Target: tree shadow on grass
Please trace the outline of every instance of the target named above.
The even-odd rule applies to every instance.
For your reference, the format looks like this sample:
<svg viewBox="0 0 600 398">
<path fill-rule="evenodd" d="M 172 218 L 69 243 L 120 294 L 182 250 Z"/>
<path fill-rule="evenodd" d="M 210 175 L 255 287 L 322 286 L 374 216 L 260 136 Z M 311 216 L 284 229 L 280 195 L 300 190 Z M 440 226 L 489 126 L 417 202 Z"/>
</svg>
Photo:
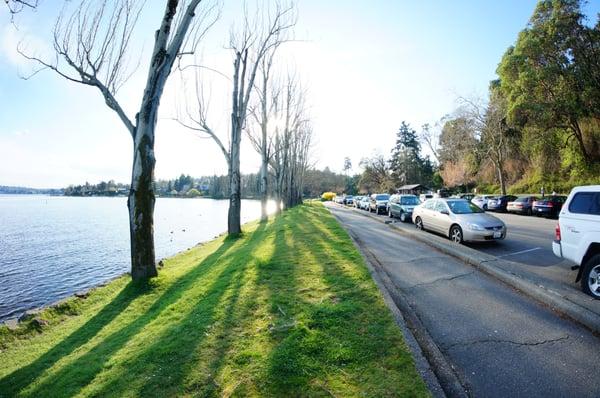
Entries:
<svg viewBox="0 0 600 398">
<path fill-rule="evenodd" d="M 191 285 L 217 265 L 220 258 L 235 244 L 237 240 L 225 240 L 221 246 L 192 269 L 177 280 L 160 296 L 144 314 L 105 338 L 85 354 L 70 364 L 59 369 L 56 373 L 27 393 L 32 395 L 45 394 L 53 389 L 60 391 L 62 395 L 71 395 L 92 380 L 107 359 L 147 324 L 157 317 L 166 307 L 178 300 Z M 0 395 L 14 396 L 34 382 L 60 360 L 71 354 L 91 340 L 101 330 L 110 323 L 129 306 L 131 302 L 143 294 L 151 292 L 152 288 L 147 282 L 136 282 L 132 281 L 108 304 L 98 313 L 70 335 L 30 364 L 16 370 L 0 380 Z"/>
<path fill-rule="evenodd" d="M 240 303 L 240 293 L 247 283 L 246 272 L 255 260 L 253 253 L 262 242 L 263 232 L 268 225 L 261 223 L 253 233 L 243 235 L 246 243 L 234 251 L 235 261 L 231 261 L 202 297 L 196 301 L 182 320 L 171 324 L 157 336 L 156 340 L 133 359 L 127 363 L 126 373 L 113 378 L 94 394 L 99 396 L 132 394 L 143 396 L 169 396 L 193 393 L 205 396 L 218 393 L 219 386 L 214 382 L 214 378 L 223 362 L 232 341 L 230 331 L 246 319 L 253 304 L 252 299 Z M 186 378 L 195 372 L 196 376 L 192 385 L 187 385 Z"/>
<path fill-rule="evenodd" d="M 380 316 L 387 312 L 378 295 L 367 269 L 359 266 L 361 259 L 350 242 L 337 236 L 334 223 L 323 222 L 324 214 L 310 206 L 303 206 L 297 210 L 290 222 L 294 224 L 296 232 L 290 244 L 287 239 L 276 239 L 276 258 L 293 251 L 296 256 L 303 255 L 291 264 L 275 262 L 269 277 L 261 278 L 270 295 L 273 304 L 271 311 L 273 316 L 281 315 L 276 305 L 287 304 L 299 322 L 294 327 L 273 336 L 274 346 L 268 360 L 266 379 L 267 394 L 277 396 L 292 396 L 331 395 L 334 388 L 327 384 L 331 377 L 337 380 L 337 387 L 343 386 L 345 393 L 379 396 L 388 395 L 394 390 L 394 384 L 402 374 L 414 375 L 414 370 L 410 356 L 390 358 L 386 356 L 391 344 L 402 346 L 398 331 L 390 332 L 395 326 L 390 316 Z M 307 287 L 301 286 L 307 273 L 314 274 L 315 280 Z M 312 273 L 303 265 L 308 263 L 313 264 Z M 281 284 L 284 274 L 288 277 L 287 284 Z M 388 367 L 395 368 L 395 372 L 388 375 Z M 407 391 L 413 392 L 409 384 Z"/>
</svg>

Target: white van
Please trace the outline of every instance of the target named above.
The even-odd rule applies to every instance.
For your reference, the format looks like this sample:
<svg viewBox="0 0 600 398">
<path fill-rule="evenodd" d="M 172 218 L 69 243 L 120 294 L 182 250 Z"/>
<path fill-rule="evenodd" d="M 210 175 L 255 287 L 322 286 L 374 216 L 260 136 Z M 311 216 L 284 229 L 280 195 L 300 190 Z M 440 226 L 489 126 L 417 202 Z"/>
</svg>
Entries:
<svg viewBox="0 0 600 398">
<path fill-rule="evenodd" d="M 579 269 L 576 282 L 581 281 L 582 290 L 596 299 L 600 299 L 600 185 L 575 187 L 570 193 L 559 214 L 559 220 L 555 230 L 555 239 L 553 243 L 553 251 L 556 256 L 570 260 L 578 264 L 571 269 Z"/>
</svg>

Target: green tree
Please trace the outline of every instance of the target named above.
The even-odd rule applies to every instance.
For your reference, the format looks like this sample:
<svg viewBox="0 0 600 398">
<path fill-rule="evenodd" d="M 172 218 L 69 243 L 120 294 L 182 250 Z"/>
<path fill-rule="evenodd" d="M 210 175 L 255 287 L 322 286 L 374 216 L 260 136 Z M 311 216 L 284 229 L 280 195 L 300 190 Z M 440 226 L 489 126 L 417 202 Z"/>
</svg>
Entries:
<svg viewBox="0 0 600 398">
<path fill-rule="evenodd" d="M 600 88 L 598 24 L 595 29 L 585 26 L 580 0 L 543 0 L 538 3 L 527 28 L 521 32 L 514 47 L 510 47 L 504 55 L 497 71 L 501 81 L 501 88 L 507 100 L 507 109 L 508 121 L 522 128 L 526 126 L 537 128 L 528 130 L 539 135 L 537 139 L 550 140 L 556 128 L 566 133 L 566 145 L 573 141 L 583 161 L 588 165 L 600 159 L 600 154 L 595 139 L 590 139 L 590 135 L 594 136 L 597 132 L 585 131 L 585 119 L 590 118 L 600 119 L 599 92 Z"/>
<path fill-rule="evenodd" d="M 427 185 L 431 183 L 431 179 L 433 174 L 433 165 L 429 159 L 421 157 L 421 149 L 417 133 L 409 124 L 403 121 L 397 135 L 396 144 L 392 151 L 390 162 L 391 176 L 395 184 L 400 185 L 419 183 Z"/>
</svg>

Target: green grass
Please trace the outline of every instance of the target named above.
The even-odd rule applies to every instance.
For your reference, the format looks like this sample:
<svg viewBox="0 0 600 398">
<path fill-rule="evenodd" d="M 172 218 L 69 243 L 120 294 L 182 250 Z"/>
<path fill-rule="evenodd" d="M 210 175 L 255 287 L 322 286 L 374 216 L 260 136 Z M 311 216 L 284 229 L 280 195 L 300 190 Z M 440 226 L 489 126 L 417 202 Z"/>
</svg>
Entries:
<svg viewBox="0 0 600 398">
<path fill-rule="evenodd" d="M 428 396 L 427 389 L 419 376 L 399 330 L 386 307 L 359 254 L 345 232 L 320 203 L 298 206 L 265 223 L 246 224 L 244 234 L 236 239 L 220 238 L 166 260 L 160 276 L 147 283 L 133 283 L 125 276 L 95 290 L 86 298 L 72 298 L 55 308 L 46 310 L 39 316 L 50 323 L 41 327 L 29 321 L 15 331 L 0 327 L 0 396 L 52 397 L 71 396 L 314 396 Z"/>
</svg>

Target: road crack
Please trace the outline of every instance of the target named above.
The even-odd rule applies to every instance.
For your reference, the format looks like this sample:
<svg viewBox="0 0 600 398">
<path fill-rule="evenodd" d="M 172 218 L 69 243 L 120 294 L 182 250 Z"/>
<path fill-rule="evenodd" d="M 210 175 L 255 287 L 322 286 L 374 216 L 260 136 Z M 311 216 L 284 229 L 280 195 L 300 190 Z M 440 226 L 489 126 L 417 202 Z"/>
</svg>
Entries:
<svg viewBox="0 0 600 398">
<path fill-rule="evenodd" d="M 540 341 L 529 341 L 521 342 L 509 340 L 497 339 L 489 338 L 491 339 L 483 339 L 464 342 L 460 342 L 441 346 L 442 349 L 446 351 L 456 347 L 462 347 L 479 344 L 495 343 L 516 345 L 519 346 L 536 346 L 568 340 L 570 336 L 563 336 L 558 338 L 552 339 L 548 339 Z"/>
<path fill-rule="evenodd" d="M 442 277 L 429 282 L 425 282 L 416 284 L 411 286 L 409 289 L 413 289 L 419 287 L 435 284 L 439 282 L 443 282 L 450 281 L 467 276 L 471 275 L 475 273 L 475 270 L 469 272 L 457 275 L 450 277 Z"/>
</svg>

